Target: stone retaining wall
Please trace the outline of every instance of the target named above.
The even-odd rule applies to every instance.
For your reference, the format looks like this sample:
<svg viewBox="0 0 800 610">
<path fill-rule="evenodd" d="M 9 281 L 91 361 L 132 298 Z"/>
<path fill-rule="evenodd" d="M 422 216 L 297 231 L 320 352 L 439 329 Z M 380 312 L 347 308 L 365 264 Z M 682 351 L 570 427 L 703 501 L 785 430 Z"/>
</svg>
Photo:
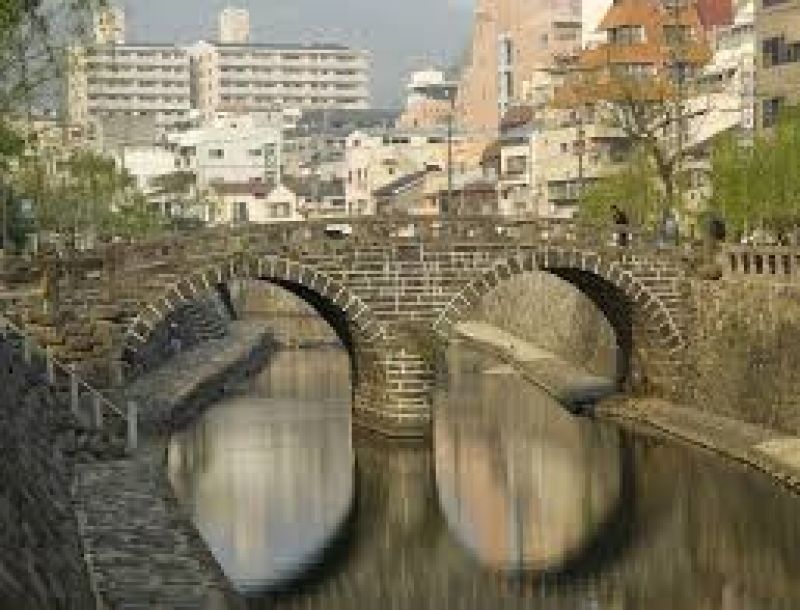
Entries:
<svg viewBox="0 0 800 610">
<path fill-rule="evenodd" d="M 32 374 L 12 358 L 8 345 L 0 344 L 0 483 L 0 607 L 17 610 L 57 608 L 83 610 L 95 607 L 85 566 L 78 526 L 70 496 L 72 465 L 68 453 L 77 455 L 76 438 L 91 438 L 80 432 L 65 401 L 60 400 L 44 383 L 43 379 Z"/>
<path fill-rule="evenodd" d="M 800 285 L 784 284 L 743 279 L 720 281 L 694 281 L 691 290 L 695 318 L 694 331 L 690 336 L 687 373 L 689 389 L 685 402 L 707 411 L 793 433 L 800 433 Z"/>
<path fill-rule="evenodd" d="M 687 359 L 681 402 L 708 412 L 797 434 L 800 430 L 800 285 L 744 278 L 733 278 L 720 281 L 690 280 L 691 321 L 689 325 Z M 533 273 L 511 278 L 486 296 L 471 318 L 492 324 L 533 343 L 597 374 L 610 375 L 613 371 L 615 341 L 612 329 L 603 316 L 586 297 L 565 282 L 544 273 Z"/>
<path fill-rule="evenodd" d="M 230 316 L 216 291 L 210 290 L 197 299 L 180 304 L 158 325 L 149 338 L 148 342 L 139 349 L 130 376 L 134 377 L 158 367 L 175 355 L 177 350 L 185 350 L 209 340 L 222 338 L 227 334 L 230 321 Z"/>
<path fill-rule="evenodd" d="M 169 433 L 193 420 L 202 410 L 215 401 L 232 385 L 262 368 L 274 350 L 274 342 L 271 334 L 262 322 L 235 322 L 229 328 L 227 336 L 182 352 L 174 356 L 166 363 L 135 381 L 125 389 L 123 400 L 133 400 L 140 404 L 140 423 L 143 433 Z"/>
</svg>

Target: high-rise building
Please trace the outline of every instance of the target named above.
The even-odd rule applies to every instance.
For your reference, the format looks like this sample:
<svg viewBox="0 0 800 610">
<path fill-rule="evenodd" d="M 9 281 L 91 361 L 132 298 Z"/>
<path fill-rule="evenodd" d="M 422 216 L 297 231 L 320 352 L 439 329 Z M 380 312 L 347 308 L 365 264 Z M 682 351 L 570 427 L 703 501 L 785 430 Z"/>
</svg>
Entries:
<svg viewBox="0 0 800 610">
<path fill-rule="evenodd" d="M 220 12 L 219 19 L 219 42 L 225 44 L 245 44 L 249 42 L 250 34 L 250 23 L 249 12 L 245 9 L 241 9 L 228 7 Z"/>
<path fill-rule="evenodd" d="M 216 44 L 201 42 L 191 48 L 194 79 L 194 105 L 205 117 L 210 118 L 217 112 L 271 112 L 287 108 L 310 109 L 359 109 L 369 107 L 369 57 L 367 52 L 355 50 L 339 45 L 311 44 Z"/>
<path fill-rule="evenodd" d="M 531 78 L 536 71 L 551 65 L 556 57 L 576 54 L 581 44 L 582 14 L 581 0 L 477 0 L 470 56 L 463 69 L 457 104 L 459 121 L 465 127 L 476 130 L 497 130 L 502 116 L 506 110 L 520 100 L 524 82 Z"/>
<path fill-rule="evenodd" d="M 132 117 L 151 116 L 156 124 L 168 124 L 185 117 L 190 109 L 190 59 L 187 50 L 173 45 L 149 44 L 99 44 L 87 47 L 74 47 L 71 52 L 67 99 L 69 120 L 74 124 L 85 125 L 92 121 L 126 119 Z"/>
<path fill-rule="evenodd" d="M 94 42 L 98 44 L 120 44 L 124 43 L 126 34 L 125 15 L 124 8 L 117 6 L 108 6 L 100 9 L 95 12 L 93 18 L 93 34 Z"/>
<path fill-rule="evenodd" d="M 72 123 L 85 126 L 92 122 L 115 121 L 124 125 L 143 116 L 152 118 L 158 128 L 185 121 L 191 108 L 197 109 L 202 118 L 209 120 L 221 112 L 260 112 L 279 113 L 293 109 L 360 109 L 369 107 L 369 53 L 334 44 L 249 44 L 245 42 L 214 43 L 200 42 L 188 48 L 172 44 L 124 44 L 124 14 L 118 9 L 111 8 L 98 14 L 94 44 L 71 47 L 66 93 L 69 119 Z M 249 19 L 246 11 L 227 9 L 221 14 L 221 39 L 245 41 L 248 37 Z"/>
<path fill-rule="evenodd" d="M 758 101 L 758 126 L 769 127 L 773 125 L 782 107 L 786 105 L 797 105 L 800 101 L 800 0 L 762 0 L 757 2 L 756 17 L 756 34 L 759 56 L 756 62 L 756 93 Z"/>
</svg>

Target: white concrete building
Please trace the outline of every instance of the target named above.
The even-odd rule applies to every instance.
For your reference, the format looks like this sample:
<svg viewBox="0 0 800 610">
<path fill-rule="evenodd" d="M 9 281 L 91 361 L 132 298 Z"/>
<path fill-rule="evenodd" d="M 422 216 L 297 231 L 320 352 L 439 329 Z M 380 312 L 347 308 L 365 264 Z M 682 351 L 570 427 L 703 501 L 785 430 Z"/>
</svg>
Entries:
<svg viewBox="0 0 800 610">
<path fill-rule="evenodd" d="M 272 187 L 258 183 L 224 183 L 213 186 L 210 195 L 213 202 L 213 214 L 208 220 L 217 224 L 243 224 L 248 223 L 265 224 L 303 220 L 298 208 L 298 198 L 294 192 L 282 185 Z"/>
<path fill-rule="evenodd" d="M 337 45 L 261 44 L 219 44 L 200 42 L 190 48 L 195 78 L 194 104 L 207 118 L 220 111 L 247 112 L 265 112 L 283 109 L 356 109 L 369 107 L 369 53 Z"/>
<path fill-rule="evenodd" d="M 166 125 L 185 118 L 191 109 L 190 59 L 187 50 L 171 45 L 149 44 L 101 44 L 88 47 L 73 47 L 71 51 L 67 98 L 69 119 L 71 123 L 85 125 L 100 118 L 124 121 L 125 117 L 150 115 L 154 116 L 157 124 Z"/>
<path fill-rule="evenodd" d="M 250 23 L 249 12 L 245 9 L 228 7 L 221 11 L 219 17 L 219 42 L 225 44 L 245 44 L 249 41 L 250 33 Z"/>
<path fill-rule="evenodd" d="M 115 156 L 118 164 L 128 170 L 135 181 L 137 189 L 148 195 L 154 193 L 154 180 L 161 176 L 177 171 L 175 154 L 164 148 L 153 146 L 149 147 L 125 147 Z"/>
<path fill-rule="evenodd" d="M 125 117 L 152 115 L 162 130 L 171 129 L 175 124 L 185 121 L 190 109 L 197 109 L 204 120 L 211 120 L 220 112 L 296 113 L 308 109 L 360 109 L 369 107 L 369 53 L 333 44 L 249 44 L 249 16 L 246 10 L 226 9 L 220 15 L 220 43 L 199 42 L 186 48 L 173 44 L 125 44 L 124 13 L 121 9 L 110 8 L 97 13 L 93 43 L 70 48 L 66 94 L 67 112 L 71 123 L 86 126 L 99 119 L 124 121 Z"/>
<path fill-rule="evenodd" d="M 176 168 L 195 172 L 199 189 L 204 190 L 215 184 L 226 183 L 252 183 L 277 184 L 280 180 L 282 126 L 260 121 L 256 115 L 216 117 L 210 124 L 167 136 L 168 146 L 176 157 Z"/>
<path fill-rule="evenodd" d="M 718 92 L 738 96 L 740 103 L 740 125 L 743 130 L 752 131 L 755 126 L 755 117 L 756 39 L 753 0 L 741 0 L 735 3 L 734 21 L 731 25 L 717 28 L 714 34 L 714 54 L 712 60 L 703 70 L 699 78 L 702 84 L 709 85 Z"/>
</svg>

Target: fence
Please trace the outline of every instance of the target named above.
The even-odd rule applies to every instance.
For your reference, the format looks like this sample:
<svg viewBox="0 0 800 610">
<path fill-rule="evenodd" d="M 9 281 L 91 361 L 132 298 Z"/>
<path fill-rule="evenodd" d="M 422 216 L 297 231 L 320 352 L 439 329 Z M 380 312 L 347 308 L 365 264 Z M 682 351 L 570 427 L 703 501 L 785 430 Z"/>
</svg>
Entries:
<svg viewBox="0 0 800 610">
<path fill-rule="evenodd" d="M 68 365 L 61 362 L 54 357 L 51 349 L 44 349 L 37 345 L 33 338 L 6 318 L 0 315 L 0 339 L 11 348 L 13 353 L 20 357 L 28 368 L 43 376 L 46 381 L 59 394 L 68 392 L 71 411 L 79 421 L 93 425 L 97 430 L 112 426 L 115 421 L 124 425 L 128 451 L 134 451 L 138 445 L 138 405 L 134 402 L 128 402 L 126 412 L 121 409 L 77 374 L 75 365 Z"/>
<path fill-rule="evenodd" d="M 750 246 L 728 245 L 722 252 L 723 273 L 727 276 L 738 276 L 761 277 L 784 281 L 797 281 L 800 277 L 800 248 L 789 246 Z"/>
</svg>

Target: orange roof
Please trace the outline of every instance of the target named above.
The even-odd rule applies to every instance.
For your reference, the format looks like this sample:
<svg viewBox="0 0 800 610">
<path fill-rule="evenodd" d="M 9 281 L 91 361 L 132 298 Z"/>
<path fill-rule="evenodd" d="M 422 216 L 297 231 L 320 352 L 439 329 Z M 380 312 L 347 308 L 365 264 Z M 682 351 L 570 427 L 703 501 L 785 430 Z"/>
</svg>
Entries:
<svg viewBox="0 0 800 610">
<path fill-rule="evenodd" d="M 613 3 L 599 24 L 598 29 L 603 30 L 624 26 L 643 25 L 650 23 L 654 20 L 659 12 L 659 7 L 654 0 L 620 0 Z"/>
</svg>

